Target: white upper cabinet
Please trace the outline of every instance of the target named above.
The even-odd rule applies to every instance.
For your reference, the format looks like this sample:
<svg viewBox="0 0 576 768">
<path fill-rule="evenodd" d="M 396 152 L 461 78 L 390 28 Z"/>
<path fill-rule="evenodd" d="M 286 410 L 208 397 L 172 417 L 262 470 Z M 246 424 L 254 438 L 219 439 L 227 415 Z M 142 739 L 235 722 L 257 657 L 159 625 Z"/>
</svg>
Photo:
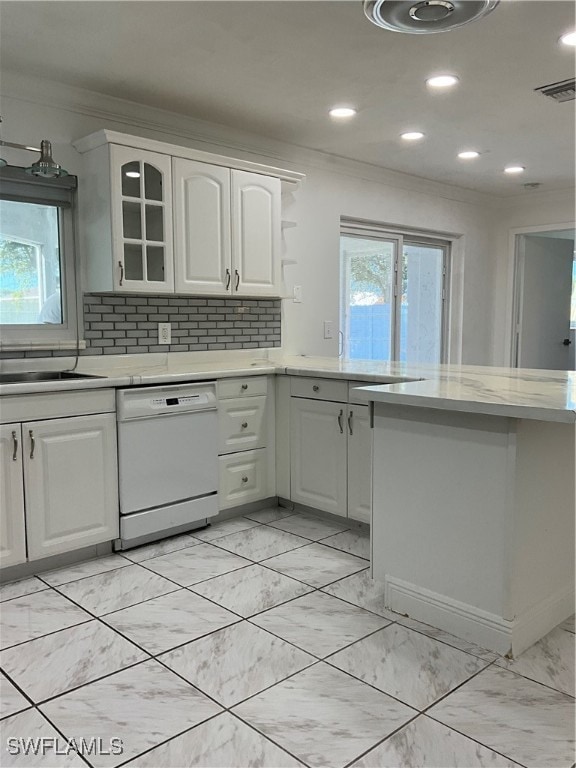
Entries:
<svg viewBox="0 0 576 768">
<path fill-rule="evenodd" d="M 180 158 L 173 158 L 175 286 L 176 293 L 215 294 L 229 293 L 231 286 L 231 234 L 230 211 L 230 169 Z"/>
<path fill-rule="evenodd" d="M 281 184 L 279 179 L 245 171 L 239 171 L 180 158 L 173 158 L 175 257 L 175 288 L 177 293 L 259 296 L 278 296 L 280 292 L 280 247 L 281 225 L 280 216 Z"/>
<path fill-rule="evenodd" d="M 173 292 L 174 286 L 172 244 L 171 167 L 170 158 L 164 155 L 113 145 L 110 153 L 111 173 L 113 250 L 117 268 L 114 272 L 114 286 L 117 290 L 145 292 Z"/>
<path fill-rule="evenodd" d="M 279 297 L 281 292 L 281 184 L 296 186 L 303 174 L 108 131 L 100 131 L 76 142 L 75 147 L 85 155 L 85 169 L 80 179 L 79 206 L 86 290 L 98 292 L 172 293 Z"/>
<path fill-rule="evenodd" d="M 254 296 L 278 296 L 280 292 L 280 249 L 281 227 L 281 185 L 279 179 L 249 172 L 232 170 L 232 259 L 233 275 L 232 286 L 233 292 Z"/>
</svg>

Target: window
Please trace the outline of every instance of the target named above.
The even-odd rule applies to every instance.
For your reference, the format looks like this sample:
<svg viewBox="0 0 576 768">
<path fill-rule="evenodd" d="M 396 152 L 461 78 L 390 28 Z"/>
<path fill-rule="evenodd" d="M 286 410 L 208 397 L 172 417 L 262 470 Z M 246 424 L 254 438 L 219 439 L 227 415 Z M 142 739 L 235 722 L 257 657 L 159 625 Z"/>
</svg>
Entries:
<svg viewBox="0 0 576 768">
<path fill-rule="evenodd" d="M 445 360 L 445 329 L 447 313 L 446 304 L 449 249 L 449 242 L 428 237 L 386 232 L 376 227 L 349 224 L 343 226 L 341 237 L 342 293 L 342 312 L 341 325 L 344 335 L 344 355 L 346 359 L 395 360 L 410 363 L 439 363 Z"/>
<path fill-rule="evenodd" d="M 27 176 L 21 168 L 7 167 L 0 171 L 0 321 L 3 348 L 72 347 L 76 345 L 77 327 L 77 315 L 73 241 L 73 192 L 76 182 L 75 177 L 48 180 Z"/>
</svg>

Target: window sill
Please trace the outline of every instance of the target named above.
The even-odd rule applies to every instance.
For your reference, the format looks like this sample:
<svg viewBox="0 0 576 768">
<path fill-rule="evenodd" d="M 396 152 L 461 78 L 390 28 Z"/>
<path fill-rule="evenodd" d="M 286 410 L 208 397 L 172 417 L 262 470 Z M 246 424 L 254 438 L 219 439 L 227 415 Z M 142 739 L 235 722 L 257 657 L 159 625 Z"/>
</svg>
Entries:
<svg viewBox="0 0 576 768">
<path fill-rule="evenodd" d="M 86 342 L 83 340 L 75 341 L 77 340 L 53 341 L 48 340 L 44 341 L 28 341 L 30 340 L 14 341 L 0 341 L 0 351 L 13 351 L 36 350 L 68 350 L 77 348 L 82 349 L 86 349 Z"/>
</svg>

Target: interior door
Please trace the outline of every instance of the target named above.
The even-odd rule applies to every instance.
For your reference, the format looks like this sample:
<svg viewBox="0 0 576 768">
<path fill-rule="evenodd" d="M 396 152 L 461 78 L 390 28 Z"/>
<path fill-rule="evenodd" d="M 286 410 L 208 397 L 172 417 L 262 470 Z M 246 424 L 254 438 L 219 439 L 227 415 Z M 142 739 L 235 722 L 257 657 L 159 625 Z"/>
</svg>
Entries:
<svg viewBox="0 0 576 768">
<path fill-rule="evenodd" d="M 564 340 L 570 340 L 570 305 L 571 301 L 574 240 L 539 236 L 526 235 L 521 238 L 519 253 L 519 289 L 517 366 L 524 368 L 537 368 L 555 370 L 567 370 L 570 366 L 570 349 Z"/>
</svg>

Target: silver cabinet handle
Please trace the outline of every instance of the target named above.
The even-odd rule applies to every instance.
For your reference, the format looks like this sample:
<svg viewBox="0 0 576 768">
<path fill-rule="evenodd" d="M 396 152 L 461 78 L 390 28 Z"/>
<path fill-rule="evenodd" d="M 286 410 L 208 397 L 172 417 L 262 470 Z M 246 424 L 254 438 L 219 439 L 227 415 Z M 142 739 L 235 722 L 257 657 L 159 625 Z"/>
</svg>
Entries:
<svg viewBox="0 0 576 768">
<path fill-rule="evenodd" d="M 248 482 L 248 478 L 247 476 L 243 476 L 242 479 L 242 483 L 244 484 Z"/>
<path fill-rule="evenodd" d="M 241 385 L 241 389 L 244 391 L 248 389 L 248 385 L 245 383 Z"/>
<path fill-rule="evenodd" d="M 239 286 L 240 278 L 239 272 L 236 268 L 235 271 L 235 278 L 236 276 L 235 290 L 237 291 Z"/>
<path fill-rule="evenodd" d="M 313 387 L 313 391 L 316 392 L 318 392 L 320 388 L 318 385 L 314 385 Z"/>
<path fill-rule="evenodd" d="M 12 431 L 13 449 L 12 461 L 17 461 L 18 443 L 17 435 L 16 431 Z"/>
<path fill-rule="evenodd" d="M 348 418 L 348 426 L 350 435 L 353 435 L 353 411 L 350 411 Z"/>
<path fill-rule="evenodd" d="M 120 271 L 120 276 L 119 285 L 121 286 L 123 285 L 124 275 L 124 268 L 123 264 L 120 260 L 118 263 Z"/>
<path fill-rule="evenodd" d="M 33 430 L 29 430 L 30 444 L 30 459 L 34 459 L 35 443 L 35 439 L 33 434 Z"/>
<path fill-rule="evenodd" d="M 341 435 L 342 433 L 343 435 L 343 420 L 342 422 L 343 414 L 343 410 L 340 410 L 338 417 L 338 423 Z"/>
<path fill-rule="evenodd" d="M 243 429 L 246 429 L 248 426 L 248 422 L 243 422 L 241 426 L 242 426 Z"/>
<path fill-rule="evenodd" d="M 227 268 L 226 271 L 226 284 L 225 289 L 228 290 L 230 286 L 231 278 L 231 274 L 230 269 Z"/>
</svg>

